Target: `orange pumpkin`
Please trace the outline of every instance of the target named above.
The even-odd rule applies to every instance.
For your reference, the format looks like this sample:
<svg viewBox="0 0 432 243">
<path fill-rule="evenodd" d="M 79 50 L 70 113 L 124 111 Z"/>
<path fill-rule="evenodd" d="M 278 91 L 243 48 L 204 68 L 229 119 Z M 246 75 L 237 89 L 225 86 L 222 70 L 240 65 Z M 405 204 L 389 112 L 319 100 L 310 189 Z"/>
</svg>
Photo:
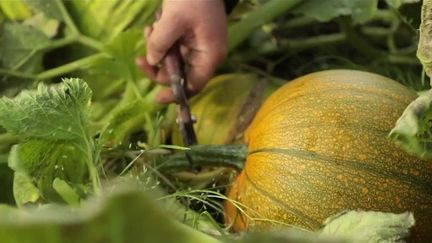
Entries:
<svg viewBox="0 0 432 243">
<path fill-rule="evenodd" d="M 422 239 L 432 239 L 432 163 L 415 158 L 403 151 L 388 139 L 388 134 L 408 104 L 416 98 L 416 94 L 397 82 L 379 75 L 365 72 L 348 70 L 333 70 L 319 72 L 301 77 L 286 84 L 271 95 L 258 112 L 245 135 L 245 140 L 248 146 L 248 154 L 245 167 L 233 184 L 227 196 L 245 206 L 242 214 L 230 201 L 225 204 L 226 223 L 233 226 L 234 231 L 242 231 L 249 227 L 260 229 L 271 227 L 273 223 L 257 219 L 268 219 L 313 230 L 317 230 L 326 218 L 344 210 L 359 209 L 398 213 L 412 211 L 417 222 L 413 234 Z"/>
</svg>

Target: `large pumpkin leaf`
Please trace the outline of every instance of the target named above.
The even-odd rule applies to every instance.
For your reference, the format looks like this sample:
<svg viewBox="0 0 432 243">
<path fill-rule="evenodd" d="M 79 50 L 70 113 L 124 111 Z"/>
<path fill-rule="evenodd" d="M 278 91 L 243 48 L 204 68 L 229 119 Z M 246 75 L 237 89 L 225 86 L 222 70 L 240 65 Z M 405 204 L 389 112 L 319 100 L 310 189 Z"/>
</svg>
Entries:
<svg viewBox="0 0 432 243">
<path fill-rule="evenodd" d="M 15 70 L 19 69 L 20 71 L 34 72 L 42 70 L 42 54 L 40 51 L 50 44 L 50 39 L 41 31 L 31 26 L 18 23 L 5 23 L 0 36 L 0 67 L 9 68 Z"/>
<path fill-rule="evenodd" d="M 15 243 L 31 243 L 35 242 L 54 243 L 71 243 L 75 242 L 86 243 L 101 242 L 108 243 L 113 242 L 117 243 L 124 242 L 132 243 L 137 242 L 170 242 L 187 243 L 192 242 L 213 243 L 220 242 L 209 236 L 192 229 L 176 221 L 168 215 L 165 209 L 157 205 L 155 201 L 151 198 L 150 194 L 129 185 L 104 193 L 105 195 L 87 202 L 81 207 L 77 209 L 58 206 L 53 206 L 36 209 L 19 210 L 4 206 L 0 206 L 0 235 L 2 242 Z"/>
<path fill-rule="evenodd" d="M 268 1 L 255 9 L 255 10 L 250 12 L 247 16 L 240 21 L 233 23 L 235 24 L 230 25 L 228 30 L 229 34 L 228 47 L 228 51 L 230 52 L 249 37 L 256 29 L 260 28 L 265 24 L 269 22 L 286 12 L 292 10 L 291 9 L 303 1 L 299 0 L 290 0 L 276 1 L 272 0 Z"/>
<path fill-rule="evenodd" d="M 30 177 L 32 182 L 39 190 L 42 197 L 51 201 L 63 202 L 63 199 L 53 185 L 55 179 L 67 180 L 74 188 L 79 188 L 83 183 L 87 183 L 87 173 L 85 153 L 81 152 L 78 147 L 66 142 L 61 141 L 37 140 L 29 140 L 31 141 L 14 146 L 11 152 L 9 160 L 9 165 L 16 172 L 20 172 Z M 21 201 L 20 204 L 26 203 L 25 201 Z"/>
<path fill-rule="evenodd" d="M 0 99 L 0 125 L 10 132 L 25 138 L 34 138 L 54 140 L 87 140 L 87 123 L 88 109 L 92 92 L 88 87 L 86 83 L 78 79 L 65 79 L 63 84 L 50 86 L 40 84 L 37 90 L 26 90 L 22 92 L 14 98 L 5 98 Z"/>
<path fill-rule="evenodd" d="M 432 118 L 432 90 L 423 93 L 407 107 L 390 133 L 390 137 L 406 151 L 421 158 L 428 159 L 432 158 L 432 126 L 431 122 Z"/>
<path fill-rule="evenodd" d="M 330 236 L 330 237 L 319 236 L 315 233 L 304 230 L 292 229 L 266 232 L 252 232 L 244 235 L 240 241 L 239 239 L 239 243 L 285 243 L 344 243 L 351 243 L 351 240 L 341 239 L 337 237 Z"/>
<path fill-rule="evenodd" d="M 388 213 L 356 211 L 347 211 L 334 216 L 327 219 L 322 229 L 317 232 L 310 232 L 305 230 L 295 229 L 287 229 L 270 232 L 249 233 L 243 236 L 240 242 L 251 243 L 255 243 L 294 242 L 292 243 L 314 242 L 341 243 L 346 242 L 352 243 L 375 242 L 404 242 L 405 237 L 409 236 L 409 230 L 414 224 L 413 214 L 409 213 L 397 214 Z"/>
<path fill-rule="evenodd" d="M 59 20 L 63 20 L 63 17 L 61 13 L 61 9 L 63 8 L 63 1 L 59 0 L 24 0 L 25 3 L 31 8 L 37 11 L 39 11 L 43 13 L 48 17 Z"/>
<path fill-rule="evenodd" d="M 326 219 L 324 227 L 320 231 L 320 236 L 336 236 L 342 238 L 349 239 L 353 242 L 400 242 L 409 236 L 410 228 L 416 224 L 412 213 L 395 214 L 369 211 L 368 212 L 362 211 L 347 211 Z"/>
<path fill-rule="evenodd" d="M 24 138 L 25 142 L 15 146 L 9 157 L 9 166 L 24 177 L 30 178 L 32 183 L 40 190 L 42 197 L 55 201 L 60 201 L 60 197 L 52 186 L 54 179 L 59 178 L 77 187 L 87 182 L 87 172 L 91 177 L 94 185 L 98 181 L 96 169 L 93 159 L 96 152 L 88 127 L 88 112 L 91 95 L 91 91 L 83 80 L 73 79 L 66 79 L 63 84 L 48 86 L 41 84 L 37 90 L 24 91 L 14 98 L 0 98 L 0 125 L 10 132 Z M 17 201 L 25 204 L 25 198 L 34 199 L 34 190 L 29 190 L 30 196 L 21 196 L 24 198 Z M 32 186 L 28 183 L 22 183 L 26 189 Z M 14 191 L 20 191 L 19 185 L 14 185 Z"/>
<path fill-rule="evenodd" d="M 432 55 L 430 50 L 432 49 L 432 34 L 430 20 L 432 17 L 432 1 L 423 1 L 421 13 L 421 23 L 419 29 L 420 33 L 419 34 L 419 39 L 417 51 L 417 56 L 420 61 L 421 62 L 426 73 L 431 79 L 432 75 Z"/>
<path fill-rule="evenodd" d="M 67 2 L 67 7 L 81 33 L 100 40 L 108 40 L 116 36 L 128 27 L 137 22 L 141 22 L 142 25 L 149 22 L 153 18 L 153 14 L 160 4 L 162 2 L 158 0 L 137 0 L 133 1 L 113 0 L 108 1 L 104 0 L 75 0 Z"/>
<path fill-rule="evenodd" d="M 297 14 L 301 14 L 315 19 L 322 22 L 327 22 L 334 18 L 341 16 L 352 16 L 354 23 L 362 23 L 368 20 L 373 16 L 377 9 L 378 0 L 328 0 L 324 1 L 318 0 L 306 0 L 300 5 L 291 11 Z"/>
</svg>

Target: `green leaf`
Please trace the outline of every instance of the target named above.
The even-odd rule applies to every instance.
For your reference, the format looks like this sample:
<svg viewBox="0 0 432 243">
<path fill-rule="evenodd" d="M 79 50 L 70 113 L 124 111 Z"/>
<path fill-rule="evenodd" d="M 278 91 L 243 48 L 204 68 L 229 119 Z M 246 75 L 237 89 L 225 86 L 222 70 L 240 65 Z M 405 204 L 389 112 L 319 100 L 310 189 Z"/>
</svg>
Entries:
<svg viewBox="0 0 432 243">
<path fill-rule="evenodd" d="M 132 97 L 128 94 L 123 94 L 122 103 L 127 103 L 134 100 L 147 92 L 151 82 L 145 78 L 143 72 L 137 68 L 135 61 L 135 57 L 143 53 L 144 53 L 144 41 L 141 30 L 135 29 L 130 30 L 120 34 L 105 45 L 103 51 L 108 54 L 106 57 L 101 58 L 89 65 L 86 69 L 85 78 L 89 80 L 89 84 L 95 92 L 95 98 L 98 99 L 105 98 L 110 95 L 124 91 L 132 94 Z M 132 84 L 133 92 L 125 91 L 125 83 L 127 88 Z"/>
<path fill-rule="evenodd" d="M 142 128 L 146 120 L 147 110 L 145 106 L 142 101 L 136 100 L 134 102 L 128 103 L 123 106 L 119 107 L 113 112 L 111 117 L 108 123 L 104 129 L 101 135 L 101 141 L 102 141 L 111 145 L 114 146 L 122 144 L 126 141 L 130 134 L 136 131 L 137 129 Z"/>
<path fill-rule="evenodd" d="M 71 243 L 75 242 L 86 243 L 102 242 L 107 243 L 116 243 L 125 242 L 130 243 L 151 242 L 168 242 L 187 243 L 191 242 L 214 243 L 220 242 L 210 236 L 203 234 L 176 221 L 161 207 L 151 197 L 149 192 L 144 192 L 135 186 L 125 185 L 106 193 L 100 197 L 84 203 L 82 207 L 75 209 L 65 207 L 53 206 L 37 209 L 17 210 L 13 208 L 4 206 L 0 207 L 0 234 L 2 242 L 15 243 L 32 243 L 36 242 L 53 243 Z"/>
<path fill-rule="evenodd" d="M 144 53 L 144 39 L 142 35 L 142 31 L 138 29 L 131 29 L 118 35 L 114 39 L 107 43 L 103 50 L 110 55 L 106 58 L 100 59 L 91 65 L 90 69 L 92 73 L 107 75 L 119 79 L 136 82 L 140 78 L 144 77 L 142 72 L 137 67 L 135 63 L 135 57 Z"/>
<path fill-rule="evenodd" d="M 326 22 L 340 16 L 351 16 L 355 24 L 356 23 L 362 23 L 366 21 L 372 17 L 375 13 L 377 9 L 378 0 L 328 0 L 324 1 L 318 0 L 306 0 L 300 5 L 294 9 L 292 13 L 304 15 L 315 19 L 321 22 Z"/>
<path fill-rule="evenodd" d="M 64 201 L 53 187 L 54 178 L 59 178 L 69 183 L 77 190 L 82 185 L 87 183 L 89 175 L 95 191 L 100 186 L 94 159 L 98 152 L 94 147 L 94 143 L 88 128 L 88 113 L 91 95 L 91 91 L 83 80 L 76 79 L 65 79 L 63 83 L 51 86 L 40 84 L 37 90 L 24 91 L 13 98 L 0 98 L 0 124 L 9 132 L 25 138 L 25 142 L 19 144 L 14 147 L 9 158 L 9 166 L 16 172 L 20 172 L 28 176 L 40 192 L 42 197 L 51 201 Z M 21 190 L 15 187 L 14 191 Z"/>
<path fill-rule="evenodd" d="M 64 1 L 54 0 L 24 0 L 25 3 L 34 10 L 42 12 L 48 17 L 59 20 L 63 20 L 60 9 L 58 4 L 63 2 Z"/>
<path fill-rule="evenodd" d="M 86 83 L 78 79 L 65 79 L 63 84 L 50 86 L 40 84 L 36 90 L 24 91 L 14 98 L 7 98 L 5 97 L 0 99 L 0 124 L 10 132 L 25 138 L 32 138 L 52 140 L 73 140 L 88 141 L 88 133 L 87 129 L 88 123 L 88 109 L 90 104 L 91 92 Z"/>
<path fill-rule="evenodd" d="M 230 52 L 233 50 L 244 41 L 249 38 L 256 29 L 262 28 L 263 25 L 272 21 L 272 20 L 285 13 L 292 10 L 291 9 L 303 1 L 301 0 L 287 0 L 279 1 L 271 0 L 251 11 L 246 17 L 239 21 L 229 26 L 228 33 L 229 38 L 228 43 L 228 51 Z"/>
<path fill-rule="evenodd" d="M 64 202 L 63 198 L 53 186 L 53 182 L 57 179 L 65 180 L 71 184 L 74 188 L 79 188 L 80 185 L 88 182 L 86 162 L 86 154 L 82 152 L 74 145 L 67 142 L 43 140 L 29 140 L 31 141 L 14 146 L 11 152 L 9 163 L 10 167 L 15 171 L 24 173 L 30 176 L 32 182 L 36 185 L 40 192 L 41 196 L 49 201 Z"/>
<path fill-rule="evenodd" d="M 326 219 L 324 227 L 320 231 L 320 236 L 326 236 L 339 237 L 342 239 L 349 239 L 353 242 L 399 242 L 409 236 L 410 229 L 415 223 L 415 221 L 412 213 L 405 213 L 399 214 L 387 213 L 368 211 L 369 212 L 361 211 L 347 211 Z"/>
<path fill-rule="evenodd" d="M 42 59 L 43 53 L 39 50 L 41 50 L 50 44 L 50 39 L 41 31 L 31 26 L 18 23 L 5 23 L 0 38 L 0 56 L 0 66 L 16 70 L 31 72 L 41 71 L 42 67 Z"/>
<path fill-rule="evenodd" d="M 391 138 L 406 151 L 421 158 L 428 159 L 432 158 L 432 126 L 431 122 L 432 116 L 432 90 L 423 93 L 406 108 L 401 117 L 397 121 L 395 126 L 390 133 L 390 138 Z"/>
<path fill-rule="evenodd" d="M 136 0 L 132 1 L 114 0 L 107 1 L 105 0 L 94 0 L 90 1 L 86 0 L 76 0 L 72 1 L 68 1 L 67 6 L 80 32 L 84 34 L 97 39 L 106 41 L 118 35 L 131 25 L 141 19 L 141 22 L 140 28 L 149 23 L 154 18 L 153 14 L 160 4 L 162 2 L 158 0 Z"/>
<path fill-rule="evenodd" d="M 419 28 L 419 38 L 417 50 L 416 54 L 422 65 L 425 72 L 429 77 L 432 83 L 432 55 L 431 51 L 432 45 L 432 35 L 430 23 L 430 19 L 432 18 L 432 1 L 423 1 L 421 11 L 421 22 Z"/>
<path fill-rule="evenodd" d="M 156 87 L 149 92 L 144 99 L 138 98 L 131 92 L 135 92 L 133 83 L 129 81 L 123 99 L 119 102 L 117 106 L 112 109 L 110 113 L 109 112 L 103 122 L 106 124 L 101 131 L 101 142 L 109 146 L 117 146 L 122 144 L 127 141 L 132 133 L 139 131 L 144 131 L 147 137 L 146 141 L 153 146 L 160 144 L 160 138 L 158 133 L 162 125 L 162 122 L 158 118 L 159 112 L 164 113 L 163 110 L 164 106 L 160 104 L 156 104 L 154 100 L 154 94 L 160 91 L 160 87 Z M 171 127 L 171 123 L 167 124 L 163 124 Z M 167 121 L 172 121 L 168 117 Z"/>
<path fill-rule="evenodd" d="M 7 18 L 13 21 L 22 20 L 30 17 L 31 16 L 31 12 L 29 8 L 21 1 L 23 0 L 12 0 L 14 1 L 8 0 L 2 0 L 4 1 L 0 1 L 0 9 L 4 14 Z"/>
</svg>

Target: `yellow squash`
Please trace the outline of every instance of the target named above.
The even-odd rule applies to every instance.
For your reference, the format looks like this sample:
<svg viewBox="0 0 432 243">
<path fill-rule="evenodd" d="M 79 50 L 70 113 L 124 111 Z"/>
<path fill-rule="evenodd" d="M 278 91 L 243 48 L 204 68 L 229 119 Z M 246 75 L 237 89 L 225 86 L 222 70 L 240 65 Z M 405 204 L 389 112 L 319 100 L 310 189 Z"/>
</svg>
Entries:
<svg viewBox="0 0 432 243">
<path fill-rule="evenodd" d="M 229 202 L 225 203 L 226 223 L 233 226 L 234 230 L 241 231 L 249 227 L 263 229 L 274 225 L 269 220 L 298 226 L 313 230 L 317 230 L 327 217 L 348 209 L 361 209 L 398 213 L 412 211 L 416 220 L 414 235 L 423 239 L 432 239 L 432 162 L 420 160 L 409 155 L 393 144 L 388 138 L 388 134 L 408 104 L 416 98 L 416 94 L 397 82 L 375 74 L 365 72 L 348 70 L 331 70 L 306 75 L 288 83 L 273 93 L 263 105 L 245 134 L 248 151 L 245 167 L 228 192 L 228 197 L 244 205 L 245 214 L 241 212 Z"/>
<path fill-rule="evenodd" d="M 273 85 L 265 83 L 263 84 L 256 75 L 248 74 L 233 73 L 218 76 L 211 80 L 204 90 L 191 99 L 191 111 L 198 121 L 194 125 L 198 140 L 200 144 L 224 144 L 229 143 L 236 139 L 236 135 L 242 134 L 243 130 L 238 125 L 243 118 L 246 125 L 250 123 L 250 117 L 252 117 L 261 104 L 263 98 L 275 89 Z M 180 145 L 182 144 L 181 138 L 176 123 L 172 137 L 173 143 Z M 254 103 L 249 102 L 254 100 Z"/>
</svg>

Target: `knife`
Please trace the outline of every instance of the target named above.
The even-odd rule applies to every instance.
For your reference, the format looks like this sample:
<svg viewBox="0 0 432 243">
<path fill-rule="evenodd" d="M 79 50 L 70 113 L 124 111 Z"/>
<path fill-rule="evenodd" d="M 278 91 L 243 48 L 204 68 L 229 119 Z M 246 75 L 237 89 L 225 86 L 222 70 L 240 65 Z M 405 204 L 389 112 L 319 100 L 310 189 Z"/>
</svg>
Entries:
<svg viewBox="0 0 432 243">
<path fill-rule="evenodd" d="M 168 74 L 171 83 L 171 87 L 175 100 L 177 107 L 177 117 L 176 121 L 179 127 L 180 132 L 185 146 L 189 146 L 197 144 L 197 139 L 195 131 L 193 125 L 195 120 L 191 113 L 186 92 L 187 79 L 184 70 L 184 63 L 181 56 L 179 44 L 175 43 L 168 51 L 164 59 L 164 64 Z"/>
</svg>

